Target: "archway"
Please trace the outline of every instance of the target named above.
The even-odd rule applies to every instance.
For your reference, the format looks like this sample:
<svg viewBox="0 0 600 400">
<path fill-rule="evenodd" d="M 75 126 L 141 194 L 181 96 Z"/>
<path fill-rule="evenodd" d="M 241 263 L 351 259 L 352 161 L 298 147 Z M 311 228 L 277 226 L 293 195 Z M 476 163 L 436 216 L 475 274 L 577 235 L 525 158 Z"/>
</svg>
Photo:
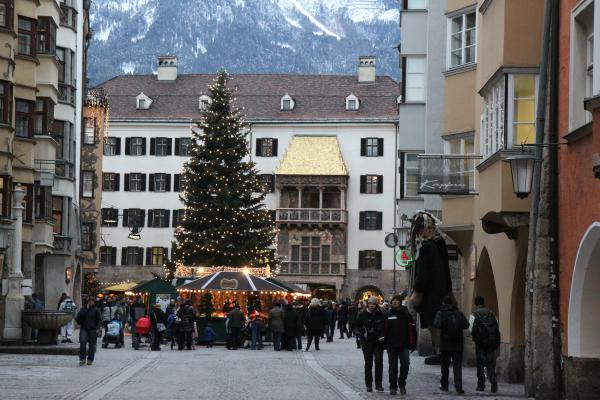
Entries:
<svg viewBox="0 0 600 400">
<path fill-rule="evenodd" d="M 384 299 L 384 297 L 381 290 L 378 288 L 374 286 L 365 286 L 356 291 L 355 300 L 358 301 L 362 300 L 366 302 L 371 296 L 375 296 L 378 300 L 380 304 Z"/>
<path fill-rule="evenodd" d="M 598 294 L 600 290 L 600 266 L 598 260 L 600 260 L 600 222 L 595 222 L 588 229 L 584 235 L 578 250 L 573 271 L 569 303 L 568 326 L 568 352 L 570 356 L 585 358 L 600 358 L 600 315 L 597 311 L 600 306 L 600 298 Z"/>
<path fill-rule="evenodd" d="M 337 295 L 337 291 L 335 285 L 312 285 L 308 284 L 311 291 L 312 296 L 319 299 L 331 301 L 336 301 Z"/>
<path fill-rule="evenodd" d="M 494 276 L 488 251 L 485 247 L 481 253 L 477 269 L 477 275 L 473 295 L 473 303 L 476 296 L 483 296 L 487 307 L 499 317 L 498 308 L 498 304 L 495 280 Z"/>
</svg>

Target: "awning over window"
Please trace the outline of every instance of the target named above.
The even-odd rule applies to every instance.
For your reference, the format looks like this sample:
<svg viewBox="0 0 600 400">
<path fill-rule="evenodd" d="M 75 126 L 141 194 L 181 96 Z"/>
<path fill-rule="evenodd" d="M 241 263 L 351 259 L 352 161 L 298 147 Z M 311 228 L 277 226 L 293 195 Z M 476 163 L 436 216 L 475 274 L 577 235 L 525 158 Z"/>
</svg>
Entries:
<svg viewBox="0 0 600 400">
<path fill-rule="evenodd" d="M 348 176 L 348 171 L 344 162 L 337 138 L 334 136 L 294 136 L 291 141 L 288 149 L 275 173 L 278 175 L 303 175 L 336 176 Z"/>
</svg>

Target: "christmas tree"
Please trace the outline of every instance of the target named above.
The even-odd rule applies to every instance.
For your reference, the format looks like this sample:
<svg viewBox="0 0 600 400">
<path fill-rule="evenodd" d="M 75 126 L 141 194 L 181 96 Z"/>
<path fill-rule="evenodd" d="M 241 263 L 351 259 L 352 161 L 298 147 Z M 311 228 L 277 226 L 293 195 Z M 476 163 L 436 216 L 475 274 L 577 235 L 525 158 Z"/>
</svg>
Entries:
<svg viewBox="0 0 600 400">
<path fill-rule="evenodd" d="M 275 227 L 268 210 L 263 203 L 265 197 L 264 186 L 258 178 L 255 164 L 248 159 L 248 150 L 246 138 L 250 128 L 242 120 L 241 111 L 233 106 L 233 92 L 228 86 L 230 79 L 223 70 L 217 76 L 214 84 L 210 86 L 211 102 L 203 113 L 204 121 L 199 132 L 193 131 L 190 156 L 183 169 L 183 187 L 180 197 L 185 206 L 185 215 L 175 234 L 177 260 L 187 266 L 221 267 L 274 267 L 277 262 L 274 251 Z"/>
</svg>

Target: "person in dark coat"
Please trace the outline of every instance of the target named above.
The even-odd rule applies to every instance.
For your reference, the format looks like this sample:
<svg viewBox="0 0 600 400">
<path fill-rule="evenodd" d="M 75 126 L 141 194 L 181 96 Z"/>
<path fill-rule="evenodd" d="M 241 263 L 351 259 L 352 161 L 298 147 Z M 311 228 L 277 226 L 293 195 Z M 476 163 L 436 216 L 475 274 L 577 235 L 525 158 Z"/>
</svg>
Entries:
<svg viewBox="0 0 600 400">
<path fill-rule="evenodd" d="M 395 395 L 399 387 L 401 395 L 406 394 L 406 382 L 409 370 L 410 360 L 410 354 L 416 347 L 417 337 L 416 324 L 406 307 L 402 305 L 403 295 L 395 295 L 392 299 L 391 304 L 391 308 L 384 318 L 384 332 L 385 340 L 388 356 L 389 372 L 390 394 Z M 400 372 L 398 375 L 398 362 L 400 362 Z"/>
<path fill-rule="evenodd" d="M 324 309 L 325 313 L 326 319 L 325 333 L 327 338 L 326 341 L 331 343 L 335 334 L 335 327 L 337 318 L 337 314 L 334 305 L 331 301 L 328 301 Z"/>
<path fill-rule="evenodd" d="M 453 303 L 452 297 L 446 296 L 440 309 L 436 315 L 433 324 L 434 327 L 440 330 L 441 372 L 441 382 L 440 389 L 444 391 L 448 391 L 449 377 L 449 367 L 451 361 L 453 368 L 454 385 L 458 394 L 464 394 L 462 383 L 462 359 L 464 347 L 463 334 L 463 330 L 469 328 L 469 324 L 466 318 Z"/>
<path fill-rule="evenodd" d="M 500 334 L 498 322 L 496 316 L 491 310 L 486 307 L 484 297 L 476 296 L 474 303 L 476 308 L 469 318 L 471 336 L 476 348 L 477 374 L 478 380 L 476 391 L 485 391 L 486 374 L 490 382 L 492 393 L 496 393 L 498 389 L 496 370 L 496 359 L 500 342 Z"/>
<path fill-rule="evenodd" d="M 238 304 L 230 313 L 229 328 L 231 332 L 232 340 L 232 350 L 238 350 L 238 349 L 242 343 L 241 333 L 246 321 L 245 322 L 245 317 Z"/>
<path fill-rule="evenodd" d="M 78 313 L 76 317 L 76 321 L 80 326 L 79 340 L 80 344 L 80 350 L 79 355 L 80 361 L 79 365 L 81 366 L 85 365 L 87 360 L 87 365 L 92 365 L 95 355 L 98 332 L 101 328 L 101 323 L 102 319 L 100 311 L 96 305 L 95 299 L 90 298 L 82 309 Z"/>
<path fill-rule="evenodd" d="M 305 315 L 306 311 L 304 306 L 300 303 L 294 300 L 293 305 L 294 309 L 296 312 L 297 319 L 296 324 L 296 350 L 303 350 L 302 341 L 302 336 L 306 335 L 305 322 Z"/>
<path fill-rule="evenodd" d="M 359 314 L 357 320 L 357 331 L 362 336 L 361 343 L 364 359 L 364 368 L 365 382 L 368 393 L 373 391 L 373 377 L 372 370 L 374 361 L 375 367 L 375 386 L 377 391 L 381 392 L 384 390 L 382 385 L 383 365 L 383 353 L 385 344 L 384 342 L 383 315 L 378 306 L 376 297 L 373 296 L 369 298 L 366 309 Z"/>
<path fill-rule="evenodd" d="M 180 308 L 177 313 L 177 317 L 180 319 L 178 335 L 178 350 L 183 350 L 184 346 L 184 342 L 187 350 L 192 350 L 192 336 L 194 327 L 195 317 L 195 313 L 190 300 L 186 300 L 186 301 Z"/>
<path fill-rule="evenodd" d="M 163 333 L 165 333 L 166 329 L 167 318 L 165 313 L 161 309 L 159 304 L 155 304 L 153 308 L 150 313 L 151 329 L 152 334 L 151 351 L 160 351 L 160 344 Z"/>
<path fill-rule="evenodd" d="M 338 328 L 340 332 L 340 339 L 344 339 L 344 332 L 347 338 L 351 338 L 350 337 L 347 326 L 348 322 L 348 310 L 347 303 L 343 300 L 337 311 Z"/>
<path fill-rule="evenodd" d="M 291 351 L 295 349 L 296 345 L 297 327 L 297 323 L 298 317 L 295 309 L 294 309 L 292 304 L 287 304 L 284 315 L 285 342 L 285 348 L 287 351 Z"/>
<path fill-rule="evenodd" d="M 136 331 L 136 323 L 141 317 L 146 315 L 146 309 L 145 305 L 141 301 L 141 297 L 137 296 L 134 302 L 129 309 L 129 314 L 130 326 L 132 334 L 132 347 L 137 349 L 141 341 L 141 337 Z"/>
<path fill-rule="evenodd" d="M 308 352 L 314 338 L 316 351 L 320 350 L 319 345 L 319 340 L 322 332 L 325 327 L 326 317 L 325 312 L 318 299 L 314 298 L 313 297 L 306 313 L 305 319 L 305 323 L 307 330 L 307 336 L 308 334 L 306 350 Z"/>
<path fill-rule="evenodd" d="M 269 322 L 273 336 L 273 346 L 275 351 L 280 351 L 283 346 L 283 341 L 285 329 L 284 322 L 284 312 L 280 304 L 276 304 L 270 311 L 269 316 Z"/>
<path fill-rule="evenodd" d="M 356 322 L 357 317 L 358 313 L 358 308 L 356 302 L 352 302 L 348 300 L 347 299 L 348 309 L 348 336 L 351 337 L 355 334 Z"/>
</svg>

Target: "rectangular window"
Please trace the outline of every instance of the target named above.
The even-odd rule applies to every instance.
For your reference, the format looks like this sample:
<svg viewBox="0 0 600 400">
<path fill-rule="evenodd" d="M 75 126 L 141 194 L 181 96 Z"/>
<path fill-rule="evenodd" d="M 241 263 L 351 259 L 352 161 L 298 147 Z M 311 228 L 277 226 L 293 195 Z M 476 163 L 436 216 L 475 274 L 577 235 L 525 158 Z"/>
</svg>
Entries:
<svg viewBox="0 0 600 400">
<path fill-rule="evenodd" d="M 57 148 L 56 159 L 60 160 L 64 159 L 64 143 L 65 133 L 69 128 L 69 123 L 64 121 L 54 120 L 52 131 L 52 135 L 53 139 L 57 142 Z M 67 136 L 68 138 L 68 131 Z"/>
<path fill-rule="evenodd" d="M 52 133 L 52 129 L 54 121 L 54 105 L 53 101 L 49 98 L 37 98 L 35 103 L 34 118 L 34 135 L 49 135 Z"/>
<path fill-rule="evenodd" d="M 68 27 L 76 31 L 77 29 L 77 12 L 74 7 L 74 0 L 60 0 L 61 11 L 60 20 L 60 25 Z"/>
<path fill-rule="evenodd" d="M 504 143 L 505 131 L 504 133 L 505 103 L 504 95 L 505 93 L 505 77 L 503 77 L 484 94 L 482 94 L 483 100 L 483 106 L 481 118 L 481 152 L 484 157 L 488 157 L 505 147 Z"/>
<path fill-rule="evenodd" d="M 165 252 L 165 248 L 161 247 L 152 247 L 151 250 L 151 265 L 156 265 L 161 266 L 164 264 L 165 256 L 166 256 Z"/>
<path fill-rule="evenodd" d="M 359 269 L 381 269 L 381 256 L 382 252 L 374 250 L 364 250 L 359 252 Z"/>
<path fill-rule="evenodd" d="M 139 137 L 132 137 L 134 138 L 130 138 L 129 155 L 136 156 L 140 156 L 144 154 L 145 152 L 144 146 L 144 142 L 143 138 Z"/>
<path fill-rule="evenodd" d="M 161 173 L 157 174 L 153 174 L 154 190 L 154 191 L 159 192 L 164 192 L 168 190 L 167 187 L 167 174 Z"/>
<path fill-rule="evenodd" d="M 116 265 L 116 249 L 115 247 L 105 246 L 101 246 L 100 249 L 100 265 Z"/>
<path fill-rule="evenodd" d="M 0 215 L 4 217 L 10 217 L 11 201 L 11 176 L 0 176 Z"/>
<path fill-rule="evenodd" d="M 31 138 L 33 137 L 34 125 L 34 109 L 35 103 L 31 101 L 16 99 L 16 111 L 15 115 L 16 121 L 15 132 L 17 137 Z"/>
<path fill-rule="evenodd" d="M 263 189 L 265 193 L 269 193 L 274 192 L 275 188 L 275 176 L 272 174 L 259 174 L 258 177 L 262 185 Z"/>
<path fill-rule="evenodd" d="M 18 54 L 33 57 L 36 55 L 36 22 L 35 20 L 19 16 L 18 19 Z"/>
<path fill-rule="evenodd" d="M 509 75 L 509 96 L 513 96 L 508 106 L 508 111 L 510 118 L 509 147 L 518 146 L 522 144 L 530 144 L 535 143 L 536 98 L 536 75 Z"/>
<path fill-rule="evenodd" d="M 35 219 L 41 219 L 52 218 L 52 186 L 41 186 L 39 182 L 35 182 L 35 188 L 34 186 L 35 196 Z"/>
<path fill-rule="evenodd" d="M 361 138 L 361 156 L 374 157 L 383 156 L 383 138 Z"/>
<path fill-rule="evenodd" d="M 256 156 L 267 157 L 273 157 L 277 156 L 278 148 L 278 139 L 272 138 L 256 138 Z"/>
<path fill-rule="evenodd" d="M 135 226 L 138 227 L 143 227 L 145 218 L 145 210 L 141 209 L 124 209 L 123 224 L 124 226 L 131 227 Z"/>
<path fill-rule="evenodd" d="M 0 123 L 10 125 L 12 121 L 12 106 L 13 102 L 12 97 L 12 83 L 8 81 L 0 81 Z"/>
<path fill-rule="evenodd" d="M 383 176 L 379 175 L 361 175 L 360 180 L 360 193 L 374 194 L 383 193 Z"/>
<path fill-rule="evenodd" d="M 125 249 L 125 257 L 126 265 L 143 265 L 143 248 L 139 247 L 128 247 L 126 248 Z"/>
<path fill-rule="evenodd" d="M 175 192 L 179 192 L 184 191 L 185 187 L 184 175 L 180 174 L 174 174 L 174 178 L 173 191 Z"/>
<path fill-rule="evenodd" d="M 185 209 L 181 209 L 177 210 L 173 210 L 172 226 L 175 227 L 179 226 L 182 223 L 185 216 Z"/>
<path fill-rule="evenodd" d="M 93 250 L 93 240 L 94 224 L 86 222 L 81 224 L 81 247 L 83 251 L 89 251 Z"/>
<path fill-rule="evenodd" d="M 176 138 L 175 141 L 175 155 L 184 156 L 189 156 L 189 152 L 191 144 L 191 139 L 189 138 Z"/>
<path fill-rule="evenodd" d="M 34 185 L 30 184 L 20 183 L 14 183 L 13 189 L 19 185 L 24 192 L 23 207 L 24 207 L 23 214 L 23 222 L 33 222 L 34 194 Z"/>
<path fill-rule="evenodd" d="M 114 137 L 107 137 L 105 141 L 104 148 L 104 155 L 106 156 L 110 156 L 119 155 L 120 153 L 120 138 Z"/>
<path fill-rule="evenodd" d="M 145 175 L 140 173 L 132 173 L 130 174 L 129 175 L 129 181 L 128 190 L 133 192 L 138 191 L 145 191 Z"/>
<path fill-rule="evenodd" d="M 445 168 L 449 178 L 450 183 L 458 183 L 463 184 L 467 183 L 469 188 L 474 188 L 475 163 L 475 159 L 466 158 L 462 159 L 449 159 L 445 161 L 449 164 Z M 444 144 L 444 153 L 450 155 L 475 155 L 474 140 L 474 135 L 467 135 L 469 136 L 464 136 L 447 139 Z"/>
<path fill-rule="evenodd" d="M 347 102 L 347 109 L 350 110 L 358 110 L 358 101 L 355 99 L 349 99 Z"/>
<path fill-rule="evenodd" d="M 382 212 L 376 211 L 363 211 L 359 213 L 359 230 L 382 230 Z"/>
<path fill-rule="evenodd" d="M 155 209 L 153 210 L 149 210 L 152 212 L 151 219 L 152 227 L 161 228 L 169 227 L 169 211 L 164 209 Z"/>
<path fill-rule="evenodd" d="M 63 234 L 63 197 L 53 196 L 52 201 L 52 213 L 54 221 L 53 230 L 55 234 Z"/>
<path fill-rule="evenodd" d="M 103 187 L 103 191 L 119 191 L 119 174 L 113 173 L 103 173 L 103 181 L 102 185 Z"/>
<path fill-rule="evenodd" d="M 403 9 L 406 10 L 425 10 L 427 7 L 427 0 L 404 0 L 402 1 Z"/>
<path fill-rule="evenodd" d="M 465 14 L 454 17 L 448 20 L 447 67 L 452 68 L 468 64 L 475 63 L 476 59 L 476 12 L 470 12 Z"/>
<path fill-rule="evenodd" d="M 82 171 L 82 197 L 87 198 L 93 198 L 94 196 L 94 188 L 95 172 L 93 171 Z"/>
<path fill-rule="evenodd" d="M 418 193 L 419 187 L 420 165 L 418 157 L 418 154 L 410 153 L 406 153 L 404 161 L 404 197 L 421 197 Z"/>
<path fill-rule="evenodd" d="M 118 209 L 114 208 L 102 208 L 101 212 L 102 222 L 102 226 L 113 227 L 119 226 L 118 225 Z"/>
<path fill-rule="evenodd" d="M 154 138 L 150 141 L 154 142 L 153 154 L 157 156 L 169 156 L 171 152 L 170 139 L 166 138 Z"/>
<path fill-rule="evenodd" d="M 84 129 L 83 144 L 88 145 L 94 145 L 96 142 L 96 119 L 94 118 L 84 118 Z"/>
<path fill-rule="evenodd" d="M 405 88 L 405 102 L 425 102 L 426 98 L 426 81 L 425 77 L 426 71 L 426 61 L 425 57 L 412 56 L 410 57 L 406 57 L 406 64 L 405 80 L 404 84 Z"/>
<path fill-rule="evenodd" d="M 14 9 L 14 0 L 0 0 L 0 27 L 3 28 L 10 29 L 13 27 Z"/>
<path fill-rule="evenodd" d="M 49 54 L 54 55 L 56 52 L 56 37 L 57 27 L 52 18 L 48 17 L 39 17 L 37 24 L 37 54 Z"/>
</svg>

